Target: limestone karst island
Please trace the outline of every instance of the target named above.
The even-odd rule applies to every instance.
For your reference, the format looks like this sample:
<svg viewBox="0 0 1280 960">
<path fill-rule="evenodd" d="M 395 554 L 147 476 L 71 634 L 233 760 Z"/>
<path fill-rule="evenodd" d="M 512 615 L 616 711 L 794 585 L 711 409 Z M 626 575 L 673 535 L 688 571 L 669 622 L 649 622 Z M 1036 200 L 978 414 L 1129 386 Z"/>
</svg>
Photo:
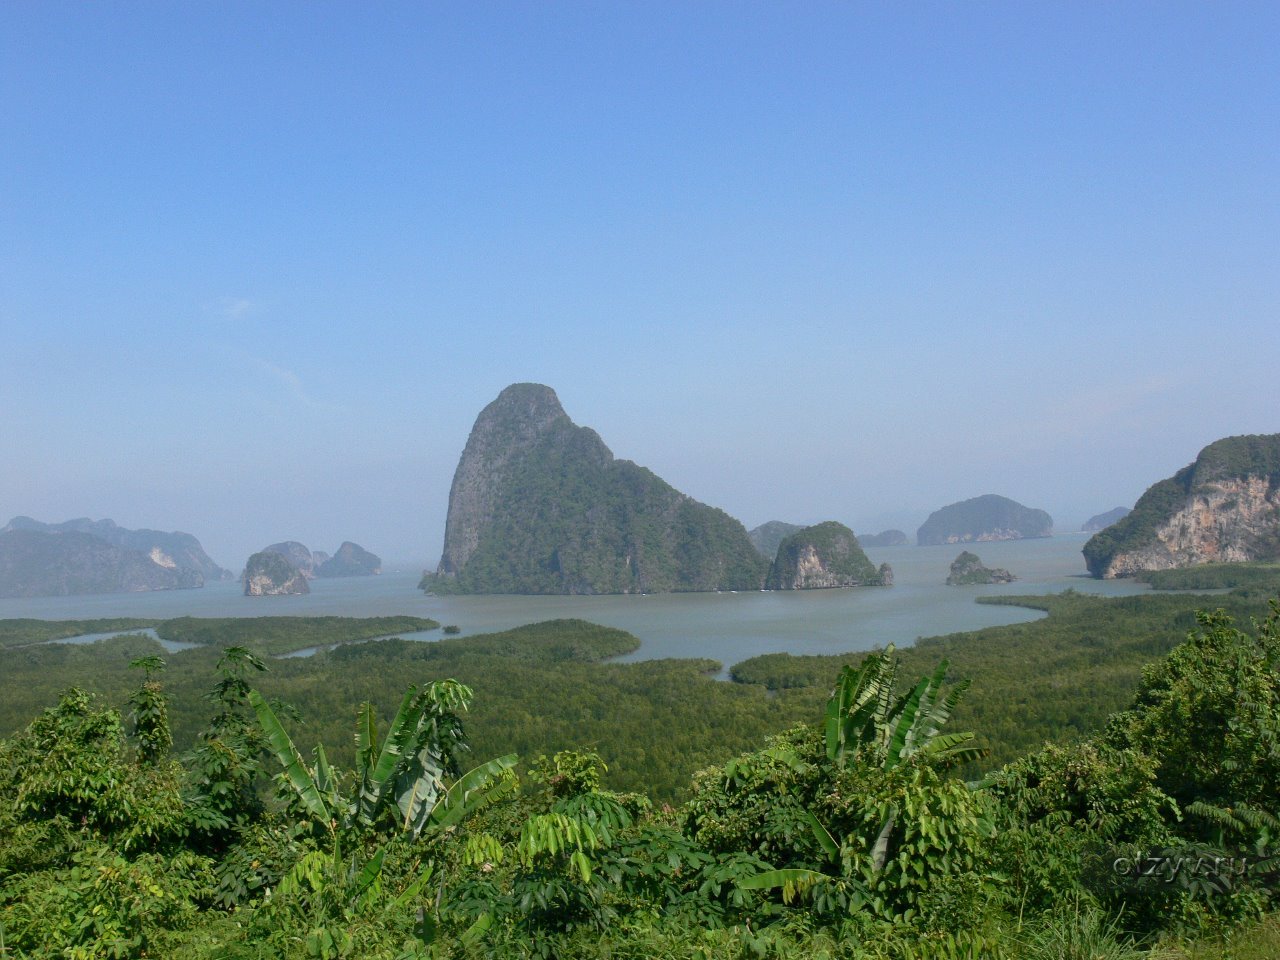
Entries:
<svg viewBox="0 0 1280 960">
<path fill-rule="evenodd" d="M 443 555 L 435 572 L 424 576 L 421 587 L 433 593 L 616 594 L 813 588 L 891 583 L 892 573 L 872 566 L 847 528 L 814 527 L 802 553 L 783 555 L 787 535 L 799 531 L 781 523 L 750 536 L 739 521 L 674 489 L 654 473 L 628 460 L 617 459 L 593 430 L 573 423 L 549 386 L 522 382 L 508 387 L 478 415 L 459 461 L 450 492 Z M 762 550 L 775 546 L 774 575 Z"/>
</svg>

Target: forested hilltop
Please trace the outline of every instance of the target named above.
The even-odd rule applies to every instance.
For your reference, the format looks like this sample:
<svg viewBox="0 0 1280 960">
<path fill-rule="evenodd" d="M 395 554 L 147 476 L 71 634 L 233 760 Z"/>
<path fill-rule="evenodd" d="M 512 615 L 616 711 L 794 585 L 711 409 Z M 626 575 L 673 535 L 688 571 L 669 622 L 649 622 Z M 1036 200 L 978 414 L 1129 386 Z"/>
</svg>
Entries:
<svg viewBox="0 0 1280 960">
<path fill-rule="evenodd" d="M 994 541 L 1052 536 L 1053 522 L 1051 516 L 1043 510 L 1030 508 L 1003 496 L 987 494 L 943 507 L 931 514 L 917 531 L 917 545 L 932 545 Z"/>
<path fill-rule="evenodd" d="M 573 424 L 548 386 L 526 383 L 509 386 L 478 416 L 461 457 L 451 487 L 443 555 L 435 575 L 424 576 L 422 588 L 439 593 L 591 594 L 760 589 L 767 569 L 739 521 L 676 490 L 652 472 L 629 461 L 616 459 L 594 430 Z"/>
<path fill-rule="evenodd" d="M 163 659 L 153 639 L 129 636 L 86 647 L 36 642 L 105 623 L 0 623 L 0 665 L 25 699 L 0 748 L 0 948 L 17 957 L 327 958 L 550 957 L 1111 958 L 1272 957 L 1280 947 L 1276 909 L 1280 632 L 1274 569 L 1252 568 L 1243 587 L 1215 600 L 1258 623 L 1242 632 L 1225 612 L 1194 614 L 1195 597 L 1041 598 L 1048 619 L 846 658 L 793 658 L 787 682 L 716 684 L 703 663 L 601 664 L 636 643 L 629 635 L 572 620 L 438 643 L 350 643 L 307 660 L 267 660 L 244 643 L 261 626 L 279 652 L 315 635 L 365 637 L 385 622 L 167 621 L 161 633 L 204 642 Z M 1082 721 L 1076 736 L 997 766 L 981 754 L 1004 736 L 1000 711 L 1023 733 L 1028 709 L 1043 722 L 1104 677 L 1114 680 L 1116 714 Z M 630 792 L 613 777 L 619 766 L 702 750 L 677 807 L 655 805 L 642 778 Z M 743 726 L 772 709 L 771 727 L 742 745 Z M 96 686 L 107 700 L 77 689 L 54 695 L 55 678 Z M 988 771 L 980 784 L 956 776 L 977 763 Z M 652 722 L 682 710 L 670 728 Z M 646 746 L 618 750 L 624 736 Z"/>
<path fill-rule="evenodd" d="M 1094 577 L 1109 578 L 1215 562 L 1242 562 L 1280 559 L 1280 434 L 1228 437 L 1203 448 L 1195 460 L 1171 477 L 1150 486 L 1129 514 L 1094 535 L 1082 549 L 1088 569 Z"/>
</svg>

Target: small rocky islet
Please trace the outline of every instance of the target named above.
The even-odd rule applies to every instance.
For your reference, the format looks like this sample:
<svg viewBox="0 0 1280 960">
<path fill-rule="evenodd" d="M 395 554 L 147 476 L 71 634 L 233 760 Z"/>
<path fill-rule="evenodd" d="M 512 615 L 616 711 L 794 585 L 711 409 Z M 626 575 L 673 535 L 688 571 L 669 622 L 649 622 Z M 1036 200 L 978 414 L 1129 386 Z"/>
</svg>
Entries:
<svg viewBox="0 0 1280 960">
<path fill-rule="evenodd" d="M 1006 569 L 986 567 L 977 555 L 968 551 L 962 551 L 950 565 L 949 574 L 945 582 L 951 586 L 983 584 L 1000 584 L 1013 582 L 1017 578 Z"/>
</svg>

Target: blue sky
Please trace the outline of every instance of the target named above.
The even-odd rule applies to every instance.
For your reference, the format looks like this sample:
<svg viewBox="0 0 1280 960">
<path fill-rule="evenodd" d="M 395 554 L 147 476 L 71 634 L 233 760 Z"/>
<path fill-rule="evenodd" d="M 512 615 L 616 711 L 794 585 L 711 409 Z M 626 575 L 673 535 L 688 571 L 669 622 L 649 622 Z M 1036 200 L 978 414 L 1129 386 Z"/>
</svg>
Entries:
<svg viewBox="0 0 1280 960">
<path fill-rule="evenodd" d="M 598 430 L 613 450 L 746 522 L 842 520 L 859 530 L 915 526 L 940 505 L 991 491 L 1052 512 L 1062 529 L 1138 495 L 1222 435 L 1280 431 L 1280 8 L 1273 4 L 773 3 L 215 4 L 39 2 L 0 9 L 0 404 L 7 465 L 0 473 L 0 514 L 55 520 L 84 515 L 195 533 L 218 562 L 237 568 L 254 548 L 287 537 L 327 551 L 351 538 L 394 562 L 434 564 L 441 546 L 449 481 L 474 416 L 507 383 L 532 379 L 555 387 L 571 417 Z"/>
</svg>

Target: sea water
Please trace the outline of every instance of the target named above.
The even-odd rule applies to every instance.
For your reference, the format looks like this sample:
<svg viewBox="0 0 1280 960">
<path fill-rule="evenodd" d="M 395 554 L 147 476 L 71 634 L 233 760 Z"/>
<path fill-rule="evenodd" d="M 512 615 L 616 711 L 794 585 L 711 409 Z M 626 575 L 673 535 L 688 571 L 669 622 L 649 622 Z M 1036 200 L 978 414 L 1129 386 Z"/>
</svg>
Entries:
<svg viewBox="0 0 1280 960">
<path fill-rule="evenodd" d="M 611 596 L 494 596 L 428 597 L 416 589 L 421 570 L 391 570 L 379 576 L 312 580 L 308 596 L 244 597 L 239 582 L 218 582 L 193 590 L 0 600 L 0 619 L 26 617 L 55 620 L 118 617 L 161 619 L 183 616 L 204 617 L 414 615 L 460 626 L 463 635 L 498 630 L 549 619 L 578 618 L 626 630 L 641 639 L 640 649 L 620 659 L 712 658 L 727 666 L 762 653 L 833 654 L 861 651 L 888 644 L 907 645 L 922 637 L 1026 621 L 1044 614 L 1025 608 L 975 603 L 979 596 L 1056 593 L 1068 589 L 1100 595 L 1123 595 L 1146 592 L 1147 586 L 1129 581 L 1101 581 L 1088 578 L 1080 551 L 1088 535 L 1070 534 L 1049 538 L 960 545 L 871 548 L 866 551 L 873 563 L 889 562 L 895 573 L 895 586 L 828 590 Z M 963 548 L 978 554 L 986 566 L 1006 568 L 1020 579 L 1011 584 L 955 587 L 944 585 L 950 564 Z M 439 639 L 438 630 L 414 638 Z"/>
</svg>

